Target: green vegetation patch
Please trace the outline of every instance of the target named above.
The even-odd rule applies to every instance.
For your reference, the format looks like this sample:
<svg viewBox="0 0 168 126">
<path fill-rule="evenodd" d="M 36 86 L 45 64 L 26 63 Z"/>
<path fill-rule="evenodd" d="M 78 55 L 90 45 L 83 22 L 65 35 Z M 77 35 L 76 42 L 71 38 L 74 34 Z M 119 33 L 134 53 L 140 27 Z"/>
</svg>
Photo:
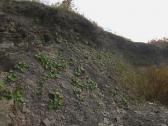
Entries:
<svg viewBox="0 0 168 126">
<path fill-rule="evenodd" d="M 67 64 L 65 62 L 59 63 L 56 62 L 55 59 L 50 58 L 49 56 L 43 53 L 39 53 L 35 55 L 35 57 L 40 63 L 43 67 L 44 69 L 48 71 L 48 73 L 47 77 L 52 79 L 54 78 L 58 78 L 58 76 L 60 72 L 61 71 L 65 70 L 67 66 Z"/>
<path fill-rule="evenodd" d="M 97 83 L 89 78 L 86 80 L 82 80 L 78 78 L 75 77 L 71 79 L 71 84 L 76 87 L 81 89 L 82 91 L 86 90 L 84 91 L 90 91 L 88 90 L 92 91 L 97 89 Z"/>
<path fill-rule="evenodd" d="M 13 83 L 17 81 L 17 76 L 15 71 L 11 70 L 10 70 L 7 75 L 5 79 L 1 80 L 0 81 L 0 99 L 4 98 L 8 100 L 13 100 L 16 105 L 21 104 L 23 103 L 25 98 L 24 97 L 24 90 L 21 88 L 17 86 L 13 89 L 11 89 L 7 87 L 7 83 L 11 82 Z M 15 69 L 19 70 L 20 72 L 24 72 L 28 69 L 28 65 L 27 64 L 23 62 L 19 62 L 19 63 L 15 65 Z"/>
<path fill-rule="evenodd" d="M 90 78 L 88 76 L 86 71 L 82 65 L 81 64 L 77 66 L 74 70 L 74 75 L 71 79 L 71 83 L 73 86 L 73 91 L 75 95 L 79 100 L 83 101 L 85 97 L 84 94 L 88 93 L 97 89 L 97 83 Z"/>
<path fill-rule="evenodd" d="M 61 63 L 57 63 L 55 60 L 55 59 L 50 58 L 49 56 L 43 53 L 39 53 L 35 55 L 36 59 L 40 62 L 44 69 L 45 67 L 46 70 L 53 71 L 58 70 L 62 70 L 66 69 L 66 64 L 62 63 L 61 65 Z"/>
<path fill-rule="evenodd" d="M 83 81 L 77 78 L 78 77 L 73 77 L 71 80 L 71 84 L 75 87 L 80 88 L 82 90 L 86 89 L 85 88 L 85 86 L 84 82 L 81 82 Z"/>
<path fill-rule="evenodd" d="M 43 77 L 38 81 L 38 85 L 36 93 L 38 95 L 42 95 L 42 93 L 44 85 L 48 78 L 45 76 Z"/>
<path fill-rule="evenodd" d="M 40 95 L 42 94 L 42 92 L 45 82 L 50 79 L 57 79 L 60 75 L 60 73 L 64 71 L 67 67 L 67 64 L 65 60 L 61 60 L 60 62 L 56 62 L 56 59 L 49 57 L 50 56 L 46 54 L 39 52 L 41 53 L 36 54 L 35 57 L 38 62 L 40 62 L 40 63 L 42 66 L 47 72 L 47 74 L 43 74 L 41 79 L 38 82 L 37 94 Z"/>
<path fill-rule="evenodd" d="M 84 96 L 82 94 L 82 90 L 79 88 L 74 87 L 73 90 L 73 92 L 77 98 L 81 101 L 85 100 L 84 99 Z"/>
<path fill-rule="evenodd" d="M 24 92 L 22 88 L 17 87 L 16 89 L 12 90 L 9 89 L 4 86 L 0 88 L 0 99 L 4 98 L 8 100 L 13 100 L 16 105 L 22 104 L 23 103 L 25 98 L 24 97 Z"/>
<path fill-rule="evenodd" d="M 0 90 L 4 88 L 5 84 L 5 81 L 4 80 L 0 80 Z"/>
<path fill-rule="evenodd" d="M 14 103 L 18 104 L 22 104 L 23 103 L 25 98 L 24 97 L 24 92 L 22 88 L 16 88 L 13 92 L 12 90 L 11 97 L 14 101 Z"/>
<path fill-rule="evenodd" d="M 79 65 L 75 70 L 75 76 L 79 77 L 86 72 L 85 71 L 85 70 L 82 65 Z"/>
<path fill-rule="evenodd" d="M 86 89 L 93 91 L 91 90 L 96 90 L 97 86 L 97 83 L 94 81 L 90 79 L 87 80 Z"/>
<path fill-rule="evenodd" d="M 24 72 L 30 67 L 24 62 L 19 62 L 19 63 L 15 65 L 15 68 L 20 71 L 23 72 Z"/>
<path fill-rule="evenodd" d="M 14 71 L 10 71 L 7 76 L 7 81 L 11 82 L 15 82 L 17 79 L 16 73 Z"/>
<path fill-rule="evenodd" d="M 64 102 L 63 96 L 57 91 L 56 90 L 54 91 L 49 93 L 49 98 L 50 100 L 48 106 L 49 110 L 54 110 L 52 109 L 56 110 L 60 107 L 63 106 Z"/>
</svg>

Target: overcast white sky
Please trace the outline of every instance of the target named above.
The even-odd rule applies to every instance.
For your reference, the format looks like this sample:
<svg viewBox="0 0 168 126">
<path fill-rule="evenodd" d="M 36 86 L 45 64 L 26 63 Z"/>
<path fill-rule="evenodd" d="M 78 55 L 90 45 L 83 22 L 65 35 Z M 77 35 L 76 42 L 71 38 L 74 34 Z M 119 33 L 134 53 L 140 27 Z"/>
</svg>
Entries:
<svg viewBox="0 0 168 126">
<path fill-rule="evenodd" d="M 167 37 L 168 37 L 168 0 L 74 0 L 76 6 L 81 14 L 83 14 L 88 18 L 96 22 L 102 27 L 114 33 L 121 35 L 134 41 L 138 41 L 145 42 L 154 38 Z M 53 2 L 60 1 L 62 0 L 46 0 L 44 1 Z"/>
</svg>

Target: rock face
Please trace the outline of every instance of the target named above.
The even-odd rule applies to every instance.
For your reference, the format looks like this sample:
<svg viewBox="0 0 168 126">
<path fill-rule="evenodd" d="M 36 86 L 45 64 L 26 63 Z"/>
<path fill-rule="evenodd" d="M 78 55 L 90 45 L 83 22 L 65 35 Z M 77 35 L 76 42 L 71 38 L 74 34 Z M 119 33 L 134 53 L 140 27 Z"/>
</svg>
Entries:
<svg viewBox="0 0 168 126">
<path fill-rule="evenodd" d="M 145 102 L 140 104 L 133 103 L 129 96 L 121 86 L 118 80 L 120 76 L 117 72 L 123 68 L 121 62 L 127 67 L 127 65 L 137 65 L 136 68 L 151 64 L 159 64 L 157 61 L 167 63 L 167 48 L 162 49 L 153 45 L 149 45 L 142 43 L 134 43 L 126 39 L 104 31 L 80 15 L 60 8 L 53 8 L 34 2 L 19 2 L 11 0 L 1 0 L 0 3 L 0 98 L 5 99 L 11 99 L 13 103 L 8 100 L 0 100 L 0 126 L 7 126 L 7 124 L 14 126 L 164 126 L 168 125 L 168 111 L 166 107 L 155 103 L 151 104 Z"/>
<path fill-rule="evenodd" d="M 12 104 L 10 104 L 12 103 L 6 100 L 0 100 L 0 126 L 7 126 L 10 122 L 10 118 L 8 114 L 9 114 L 11 107 Z"/>
</svg>

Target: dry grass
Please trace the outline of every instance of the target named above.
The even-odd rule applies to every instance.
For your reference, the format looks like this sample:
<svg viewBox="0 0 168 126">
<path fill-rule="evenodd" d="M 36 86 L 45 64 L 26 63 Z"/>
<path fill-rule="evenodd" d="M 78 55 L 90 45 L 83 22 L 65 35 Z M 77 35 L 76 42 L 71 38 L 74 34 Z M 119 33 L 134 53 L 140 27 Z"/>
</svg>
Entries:
<svg viewBox="0 0 168 126">
<path fill-rule="evenodd" d="M 154 66 L 147 68 L 142 72 L 127 71 L 122 77 L 123 85 L 124 83 L 124 88 L 130 92 L 128 93 L 132 93 L 133 95 L 149 101 L 158 101 L 162 103 L 163 104 L 168 104 L 168 66 L 164 65 L 160 66 Z"/>
<path fill-rule="evenodd" d="M 147 84 L 148 89 L 146 98 L 149 100 L 150 99 L 157 100 L 165 104 L 167 104 L 168 102 L 168 66 L 160 66 L 158 67 L 152 67 L 148 69 L 146 73 L 147 74 L 148 82 L 148 86 Z"/>
</svg>

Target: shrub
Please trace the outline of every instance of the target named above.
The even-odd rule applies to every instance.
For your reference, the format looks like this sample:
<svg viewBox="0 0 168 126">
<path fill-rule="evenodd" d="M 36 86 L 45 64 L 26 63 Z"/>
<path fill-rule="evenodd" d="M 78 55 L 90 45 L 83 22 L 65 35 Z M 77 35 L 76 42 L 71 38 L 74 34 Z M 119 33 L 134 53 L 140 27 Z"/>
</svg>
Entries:
<svg viewBox="0 0 168 126">
<path fill-rule="evenodd" d="M 138 97 L 142 98 L 149 101 L 158 101 L 164 104 L 168 104 L 168 66 L 163 65 L 161 66 L 154 66 L 147 68 L 142 72 L 128 71 L 130 72 L 124 73 L 126 74 L 122 77 L 124 88 L 135 96 Z"/>
<path fill-rule="evenodd" d="M 158 45 L 156 44 L 168 43 L 168 38 L 164 37 L 160 39 L 154 39 L 149 41 L 148 43 L 150 44 L 154 44 Z"/>
<path fill-rule="evenodd" d="M 145 74 L 139 73 L 141 72 L 130 70 L 128 70 L 121 75 L 122 85 L 127 92 L 131 95 L 136 96 L 141 98 L 145 96 L 146 95 L 146 91 L 147 87 L 146 88 L 148 81 L 148 80 L 146 76 L 143 75 Z"/>
<path fill-rule="evenodd" d="M 165 104 L 167 104 L 168 103 L 167 99 L 168 101 L 168 66 L 161 66 L 157 67 L 152 67 L 148 69 L 147 70 L 148 83 L 148 93 L 146 93 L 147 96 L 145 97 L 149 100 L 150 99 L 157 100 Z"/>
</svg>

